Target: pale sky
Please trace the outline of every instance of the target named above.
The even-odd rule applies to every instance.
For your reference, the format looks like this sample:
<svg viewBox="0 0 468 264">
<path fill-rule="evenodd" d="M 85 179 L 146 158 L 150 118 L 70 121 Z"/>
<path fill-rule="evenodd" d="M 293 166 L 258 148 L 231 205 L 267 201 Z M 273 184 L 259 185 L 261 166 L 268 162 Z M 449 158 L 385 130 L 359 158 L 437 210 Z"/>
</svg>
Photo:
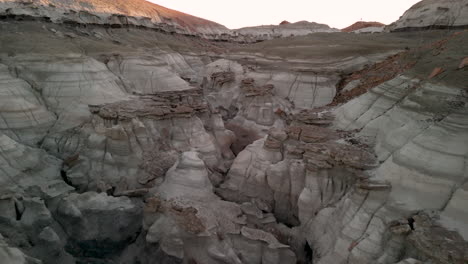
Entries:
<svg viewBox="0 0 468 264">
<path fill-rule="evenodd" d="M 395 21 L 408 9 L 420 0 L 280 0 L 204 0 L 150 0 L 150 1 L 166 7 L 220 23 L 232 29 L 249 26 L 277 24 L 284 20 L 291 22 L 295 22 L 303 20 L 328 24 L 330 27 L 342 28 L 346 27 L 361 19 L 367 21 L 376 21 L 388 24 Z"/>
</svg>

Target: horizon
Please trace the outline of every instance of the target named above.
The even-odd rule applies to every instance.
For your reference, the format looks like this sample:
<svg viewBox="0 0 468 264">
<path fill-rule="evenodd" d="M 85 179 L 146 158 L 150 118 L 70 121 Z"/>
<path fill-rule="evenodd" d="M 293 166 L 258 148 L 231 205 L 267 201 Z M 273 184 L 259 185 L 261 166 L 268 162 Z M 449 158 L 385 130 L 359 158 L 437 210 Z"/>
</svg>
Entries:
<svg viewBox="0 0 468 264">
<path fill-rule="evenodd" d="M 200 0 L 195 2 L 188 0 L 147 0 L 147 1 L 172 9 L 215 22 L 224 25 L 230 29 L 266 25 L 276 25 L 285 20 L 292 23 L 305 20 L 311 22 L 315 22 L 329 25 L 331 27 L 341 29 L 349 26 L 358 21 L 380 22 L 388 25 L 398 20 L 403 13 L 420 0 L 399 0 L 389 1 L 361 0 L 350 1 L 336 0 L 320 1 L 312 0 L 291 0 L 286 7 L 280 2 L 274 2 L 263 0 L 252 1 L 242 0 L 227 4 L 219 4 L 219 1 L 211 0 Z"/>
</svg>

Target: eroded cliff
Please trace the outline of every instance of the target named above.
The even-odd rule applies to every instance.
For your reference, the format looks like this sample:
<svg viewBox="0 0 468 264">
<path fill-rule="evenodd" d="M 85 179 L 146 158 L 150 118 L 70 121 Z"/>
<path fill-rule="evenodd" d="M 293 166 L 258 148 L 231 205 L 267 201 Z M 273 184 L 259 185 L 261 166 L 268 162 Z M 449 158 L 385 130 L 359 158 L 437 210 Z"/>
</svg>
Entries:
<svg viewBox="0 0 468 264">
<path fill-rule="evenodd" d="M 119 3 L 96 2 L 93 10 L 106 14 L 95 21 L 63 9 L 89 10 L 73 1 L 22 3 L 7 0 L 0 22 L 0 256 L 9 263 L 379 263 L 466 263 L 468 218 L 465 205 L 468 174 L 468 113 L 466 31 L 438 31 L 367 34 L 326 33 L 240 45 L 236 42 L 214 42 L 210 32 L 172 34 L 166 30 L 156 31 L 151 24 L 108 23 L 119 13 L 129 20 L 146 14 L 125 2 L 118 11 Z M 192 23 L 183 16 L 176 23 Z M 38 19 L 40 14 L 57 19 Z"/>
</svg>

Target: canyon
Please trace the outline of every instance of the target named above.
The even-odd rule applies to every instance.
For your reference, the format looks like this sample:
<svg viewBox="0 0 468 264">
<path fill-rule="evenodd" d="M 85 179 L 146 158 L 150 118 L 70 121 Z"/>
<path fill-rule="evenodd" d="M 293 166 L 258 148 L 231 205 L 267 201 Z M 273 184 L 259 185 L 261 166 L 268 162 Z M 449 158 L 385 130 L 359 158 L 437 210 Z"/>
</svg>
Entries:
<svg viewBox="0 0 468 264">
<path fill-rule="evenodd" d="M 159 264 L 278 263 L 361 264 L 463 264 L 468 262 L 468 91 L 468 3 L 464 0 L 439 1 L 423 0 L 407 11 L 398 21 L 384 28 L 376 22 L 364 27 L 356 23 L 349 34 L 312 21 L 230 30 L 219 24 L 139 0 L 124 1 L 94 0 L 0 0 L 0 263 L 11 264 L 114 264 Z"/>
</svg>

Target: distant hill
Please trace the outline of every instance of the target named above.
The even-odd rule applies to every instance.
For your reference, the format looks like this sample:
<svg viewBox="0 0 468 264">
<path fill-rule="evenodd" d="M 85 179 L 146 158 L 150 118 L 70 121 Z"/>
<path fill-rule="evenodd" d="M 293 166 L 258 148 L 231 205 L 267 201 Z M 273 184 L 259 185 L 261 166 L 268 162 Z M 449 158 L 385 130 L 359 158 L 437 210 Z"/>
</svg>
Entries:
<svg viewBox="0 0 468 264">
<path fill-rule="evenodd" d="M 312 33 L 327 32 L 339 32 L 339 30 L 331 27 L 325 24 L 315 23 L 317 22 L 300 21 L 295 23 L 291 23 L 287 21 L 283 21 L 278 25 L 264 25 L 260 26 L 248 27 L 232 30 L 234 35 L 255 36 L 259 40 L 266 40 L 270 39 L 286 37 L 295 36 L 300 36 L 307 35 Z"/>
<path fill-rule="evenodd" d="M 117 14 L 135 17 L 149 17 L 153 23 L 164 23 L 182 28 L 192 33 L 215 34 L 229 30 L 224 26 L 214 22 L 171 9 L 143 0 L 59 0 L 0 0 L 0 4 L 8 4 L 12 5 L 16 4 L 25 5 L 47 7 L 55 7 L 59 9 L 82 11 L 86 11 L 90 13 L 99 15 L 112 14 Z"/>
<path fill-rule="evenodd" d="M 372 27 L 384 27 L 385 25 L 385 24 L 378 22 L 373 22 L 359 21 L 341 30 L 343 32 L 351 32 L 362 29 Z"/>
</svg>

